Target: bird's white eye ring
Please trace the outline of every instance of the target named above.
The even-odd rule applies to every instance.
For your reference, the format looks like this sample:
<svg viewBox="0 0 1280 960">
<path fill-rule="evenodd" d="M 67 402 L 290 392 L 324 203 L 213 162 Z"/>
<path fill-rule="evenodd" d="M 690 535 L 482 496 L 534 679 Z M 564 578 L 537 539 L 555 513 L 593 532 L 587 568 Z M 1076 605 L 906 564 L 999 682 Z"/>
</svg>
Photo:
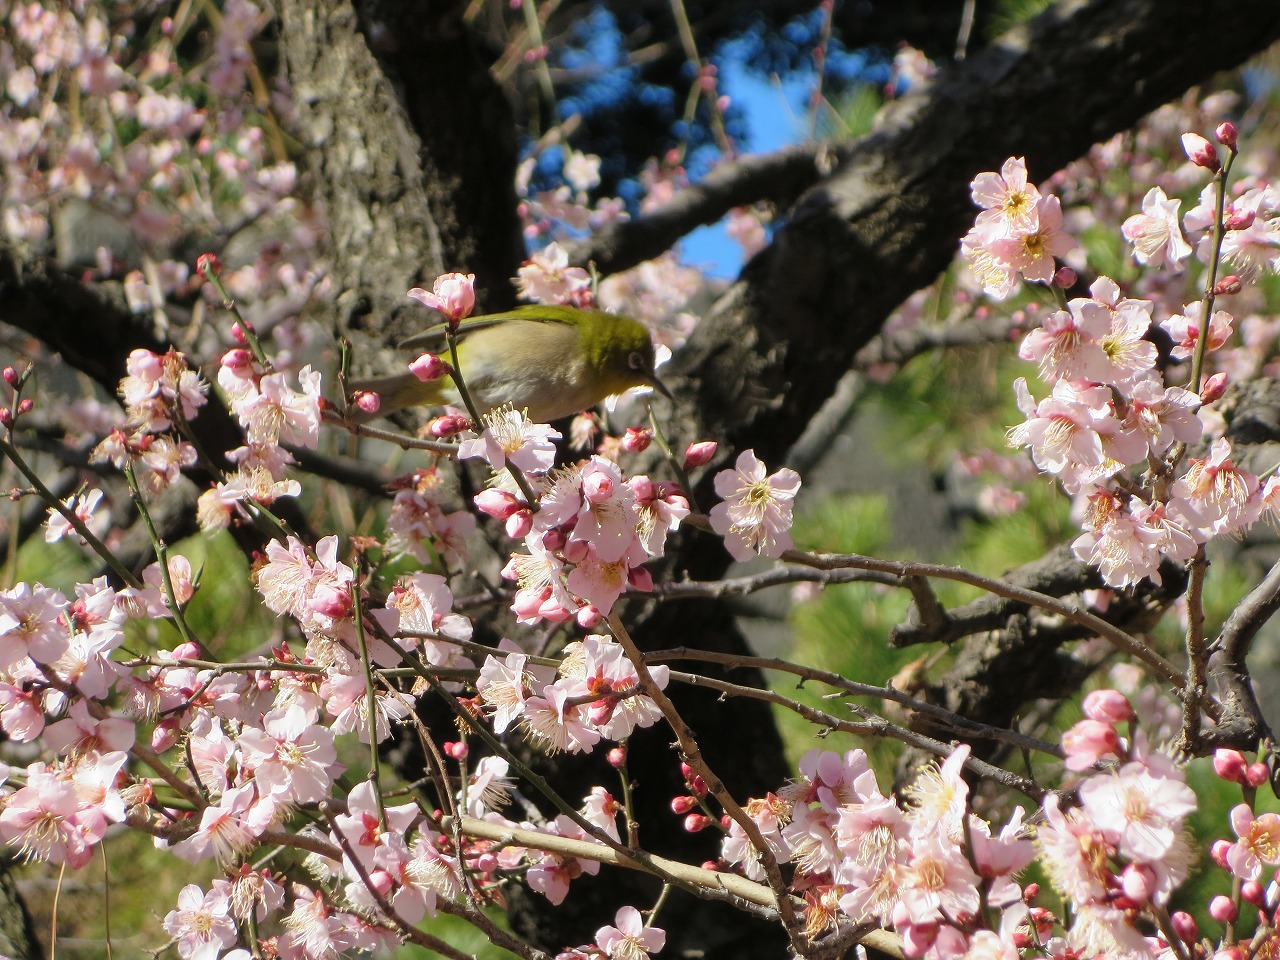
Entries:
<svg viewBox="0 0 1280 960">
<path fill-rule="evenodd" d="M 638 351 L 634 351 L 629 355 L 628 362 L 629 368 L 633 370 L 641 370 L 644 366 L 644 356 Z"/>
</svg>

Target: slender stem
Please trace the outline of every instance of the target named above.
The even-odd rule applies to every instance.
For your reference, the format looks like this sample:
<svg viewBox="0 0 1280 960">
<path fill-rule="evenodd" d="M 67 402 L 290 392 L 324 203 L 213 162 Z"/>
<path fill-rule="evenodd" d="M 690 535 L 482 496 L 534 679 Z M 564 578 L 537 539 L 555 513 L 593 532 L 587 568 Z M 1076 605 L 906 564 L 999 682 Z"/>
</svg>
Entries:
<svg viewBox="0 0 1280 960">
<path fill-rule="evenodd" d="M 124 467 L 124 472 L 132 497 L 142 519 L 157 558 L 157 562 L 166 599 L 176 625 L 184 640 L 200 649 L 205 648 L 191 631 L 177 598 L 169 569 L 167 545 L 159 535 L 143 498 L 132 462 L 127 462 Z"/>
<path fill-rule="evenodd" d="M 681 485 L 692 510 L 701 514 L 701 510 L 696 501 L 691 482 L 682 462 L 676 457 L 665 436 L 658 422 L 651 401 L 646 401 L 648 416 L 654 437 Z"/>
<path fill-rule="evenodd" d="M 1212 241 L 1212 251 L 1208 264 L 1202 314 L 1187 388 L 1198 395 L 1201 390 L 1201 379 L 1204 359 L 1207 349 L 1209 326 L 1216 297 L 1215 290 L 1220 263 L 1222 243 L 1225 235 L 1224 221 L 1227 180 L 1236 155 L 1229 151 L 1226 162 L 1216 179 L 1215 206 Z"/>
<path fill-rule="evenodd" d="M 351 588 L 353 615 L 357 636 L 360 660 L 365 681 L 365 698 L 369 740 L 370 768 L 367 779 L 371 782 L 380 820 L 384 830 L 389 829 L 385 807 L 380 787 L 380 758 L 378 748 L 377 725 L 377 701 L 372 668 L 364 626 L 360 590 L 358 582 L 353 582 Z"/>
</svg>

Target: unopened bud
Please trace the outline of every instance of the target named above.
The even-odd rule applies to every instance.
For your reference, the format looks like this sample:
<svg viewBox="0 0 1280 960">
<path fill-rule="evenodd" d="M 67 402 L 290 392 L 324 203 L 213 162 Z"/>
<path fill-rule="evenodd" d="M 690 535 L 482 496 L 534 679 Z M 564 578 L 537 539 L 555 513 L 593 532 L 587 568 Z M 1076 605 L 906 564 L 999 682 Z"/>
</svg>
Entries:
<svg viewBox="0 0 1280 960">
<path fill-rule="evenodd" d="M 1216 774 L 1223 779 L 1232 782 L 1243 784 L 1245 780 L 1248 763 L 1243 754 L 1238 750 L 1225 748 L 1220 748 L 1215 751 L 1213 759 L 1213 767 Z"/>
<path fill-rule="evenodd" d="M 409 364 L 409 369 L 419 381 L 426 382 L 432 382 L 440 379 L 446 375 L 450 369 L 449 365 L 439 356 L 431 353 L 424 353 Z"/>
<path fill-rule="evenodd" d="M 713 458 L 718 448 L 718 444 L 714 441 L 700 441 L 689 444 L 685 454 L 684 469 L 688 470 L 705 465 Z"/>
<path fill-rule="evenodd" d="M 613 748 L 608 752 L 607 757 L 608 763 L 615 768 L 620 768 L 626 763 L 626 748 L 620 745 Z"/>
<path fill-rule="evenodd" d="M 231 331 L 232 338 L 239 344 L 244 345 L 248 344 L 249 339 L 241 322 L 237 321 L 232 324 Z"/>
<path fill-rule="evenodd" d="M 1235 231 L 1244 230 L 1252 226 L 1256 218 L 1256 211 L 1249 209 L 1240 209 L 1233 206 L 1224 212 L 1223 225 L 1226 230 Z"/>
<path fill-rule="evenodd" d="M 705 797 L 708 791 L 706 784 L 701 776 L 694 774 L 688 781 L 689 788 L 699 797 Z"/>
<path fill-rule="evenodd" d="M 582 540 L 568 540 L 562 549 L 563 556 L 567 562 L 574 564 L 580 563 L 586 559 L 589 553 L 589 548 L 587 542 Z"/>
<path fill-rule="evenodd" d="M 18 402 L 16 413 L 20 415 L 28 413 L 34 407 L 34 401 L 30 398 L 24 398 Z"/>
<path fill-rule="evenodd" d="M 521 503 L 512 494 L 494 488 L 490 488 L 482 491 L 473 497 L 473 503 L 483 513 L 495 519 L 504 521 L 513 514 L 521 509 Z"/>
<path fill-rule="evenodd" d="M 1134 712 L 1128 698 L 1122 693 L 1113 689 L 1102 689 L 1093 691 L 1086 695 L 1082 704 L 1083 713 L 1091 719 L 1107 723 L 1117 723 L 1128 722 L 1134 718 Z"/>
<path fill-rule="evenodd" d="M 1065 265 L 1057 269 L 1053 277 L 1053 283 L 1060 288 L 1065 290 L 1074 286 L 1078 279 L 1078 275 L 1076 271 L 1070 267 Z"/>
<path fill-rule="evenodd" d="M 1265 763 L 1258 762 L 1249 765 L 1245 774 L 1248 785 L 1255 788 L 1259 787 L 1267 783 L 1269 779 L 1269 771 Z"/>
<path fill-rule="evenodd" d="M 471 423 L 465 416 L 455 415 L 443 415 L 435 418 L 428 423 L 427 430 L 432 436 L 439 438 L 445 438 L 453 436 L 467 429 Z"/>
<path fill-rule="evenodd" d="M 1198 938 L 1198 928 L 1194 919 L 1189 913 L 1182 911 L 1175 911 L 1170 916 L 1171 926 L 1178 937 L 1184 944 L 1194 944 Z"/>
<path fill-rule="evenodd" d="M 1218 839 L 1211 844 L 1210 851 L 1211 858 L 1215 864 L 1222 868 L 1227 869 L 1228 865 L 1227 856 L 1232 846 L 1230 842 L 1224 839 Z"/>
<path fill-rule="evenodd" d="M 12 427 L 13 421 L 13 413 L 8 407 L 0 407 L 0 426 L 7 430 Z"/>
<path fill-rule="evenodd" d="M 542 539 L 542 544 L 545 549 L 551 552 L 559 551 L 564 547 L 567 541 L 565 534 L 557 528 L 552 528 L 544 533 Z"/>
<path fill-rule="evenodd" d="M 587 476 L 582 482 L 582 494 L 587 503 L 598 504 L 604 502 L 612 496 L 614 488 L 614 480 L 605 473 L 594 473 Z"/>
<path fill-rule="evenodd" d="M 1191 162 L 1196 165 L 1216 173 L 1222 168 L 1215 148 L 1208 140 L 1197 134 L 1189 132 L 1182 135 L 1181 140 L 1184 151 Z"/>
<path fill-rule="evenodd" d="M 1037 899 L 1040 892 L 1040 887 L 1038 883 L 1028 883 L 1023 889 L 1022 898 L 1024 903 L 1029 904 L 1033 903 Z"/>
<path fill-rule="evenodd" d="M 222 264 L 219 258 L 214 254 L 210 253 L 206 253 L 198 256 L 196 263 L 197 272 L 209 279 L 219 275 L 222 271 Z"/>
<path fill-rule="evenodd" d="M 652 440 L 653 434 L 649 428 L 628 427 L 625 434 L 621 439 L 622 449 L 630 453 L 639 453 L 647 449 Z"/>
<path fill-rule="evenodd" d="M 694 796 L 684 795 L 673 798 L 670 804 L 671 809 L 674 814 L 681 816 L 685 816 L 695 809 L 697 805 L 697 800 Z"/>
<path fill-rule="evenodd" d="M 369 415 L 376 414 L 381 406 L 381 399 L 378 393 L 370 391 L 356 391 L 352 397 L 352 401 L 355 407 L 364 413 Z"/>
<path fill-rule="evenodd" d="M 1212 375 L 1205 380 L 1201 390 L 1200 397 L 1202 404 L 1209 404 L 1220 398 L 1225 392 L 1228 382 L 1228 374 L 1224 371 Z"/>
<path fill-rule="evenodd" d="M 586 604 L 577 611 L 575 615 L 575 619 L 578 626 L 584 629 L 592 629 L 600 624 L 604 618 L 598 608 L 591 604 Z"/>
<path fill-rule="evenodd" d="M 1213 288 L 1213 293 L 1218 296 L 1223 295 L 1234 295 L 1239 293 L 1243 286 L 1241 278 L 1237 275 L 1231 274 L 1218 281 Z"/>
<path fill-rule="evenodd" d="M 1241 887 L 1241 896 L 1243 900 L 1260 909 L 1266 908 L 1266 903 L 1265 888 L 1258 882 L 1254 880 L 1244 881 Z"/>
<path fill-rule="evenodd" d="M 469 753 L 468 745 L 465 742 L 460 741 L 456 742 L 446 742 L 442 744 L 442 751 L 451 758 L 460 761 L 466 759 Z"/>
<path fill-rule="evenodd" d="M 20 379 L 19 375 L 15 368 L 11 366 L 6 366 L 3 370 L 3 378 L 8 385 L 15 388 L 18 386 Z"/>
<path fill-rule="evenodd" d="M 1223 895 L 1217 895 L 1210 901 L 1208 911 L 1211 917 L 1221 923 L 1231 923 L 1238 917 L 1238 911 L 1234 902 L 1230 897 Z"/>
<path fill-rule="evenodd" d="M 1228 148 L 1232 153 L 1236 152 L 1238 132 L 1236 127 L 1231 121 L 1224 121 L 1218 125 L 1215 131 L 1215 137 L 1220 143 Z"/>
<path fill-rule="evenodd" d="M 710 817 L 700 813 L 691 813 L 684 819 L 684 828 L 687 832 L 694 833 L 699 832 L 703 830 L 714 822 Z"/>
<path fill-rule="evenodd" d="M 506 519 L 504 527 L 509 538 L 517 540 L 522 539 L 532 530 L 533 515 L 529 509 L 520 509 Z"/>
</svg>

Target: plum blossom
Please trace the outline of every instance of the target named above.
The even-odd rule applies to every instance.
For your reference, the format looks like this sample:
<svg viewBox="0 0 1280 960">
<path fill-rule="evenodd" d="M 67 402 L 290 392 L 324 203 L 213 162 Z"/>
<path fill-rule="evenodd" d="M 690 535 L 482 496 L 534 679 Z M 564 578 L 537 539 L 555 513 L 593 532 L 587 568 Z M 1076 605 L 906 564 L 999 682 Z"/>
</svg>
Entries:
<svg viewBox="0 0 1280 960">
<path fill-rule="evenodd" d="M 82 494 L 77 493 L 63 501 L 63 505 L 69 510 L 96 535 L 101 535 L 109 519 L 106 513 L 97 511 L 103 494 L 99 488 L 92 488 Z M 72 523 L 59 511 L 50 507 L 49 516 L 45 528 L 45 540 L 50 544 L 74 532 Z"/>
<path fill-rule="evenodd" d="M 178 953 L 185 960 L 217 960 L 222 950 L 235 944 L 237 939 L 236 926 L 230 914 L 230 901 L 225 892 L 213 890 L 207 893 L 197 884 L 189 884 L 179 892 L 176 908 L 167 914 L 163 922 L 165 930 L 177 940 Z"/>
<path fill-rule="evenodd" d="M 337 762 L 333 731 L 311 721 L 299 704 L 273 709 L 263 717 L 261 729 L 247 726 L 238 738 L 244 768 L 253 771 L 261 793 L 282 802 L 319 802 L 327 797 L 334 777 L 342 768 Z"/>
<path fill-rule="evenodd" d="M 611 960 L 641 960 L 662 949 L 666 941 L 666 932 L 660 928 L 645 926 L 638 910 L 631 906 L 624 906 L 617 911 L 614 926 L 604 926 L 597 931 L 595 937 L 597 946 Z"/>
<path fill-rule="evenodd" d="M 1226 856 L 1226 862 L 1233 874 L 1243 880 L 1258 880 L 1262 873 L 1262 863 L 1273 865 L 1280 863 L 1280 815 L 1269 812 L 1255 815 L 1250 805 L 1241 803 L 1234 807 L 1230 813 L 1231 825 L 1238 839 L 1231 844 Z"/>
<path fill-rule="evenodd" d="M 735 560 L 746 560 L 754 555 L 777 557 L 791 547 L 792 502 L 802 482 L 795 471 L 784 467 L 768 477 L 764 465 L 750 449 L 740 454 L 733 469 L 724 470 L 716 475 L 714 482 L 716 492 L 724 501 L 711 509 L 710 520 L 713 530 L 724 537 L 726 547 Z"/>
<path fill-rule="evenodd" d="M 1185 314 L 1176 314 L 1161 323 L 1161 327 L 1167 332 L 1174 342 L 1171 352 L 1174 357 L 1187 360 L 1194 354 L 1199 338 L 1204 309 L 1204 301 L 1196 301 L 1184 307 Z M 1233 316 L 1225 310 L 1216 310 L 1210 318 L 1206 352 L 1212 352 L 1220 348 L 1231 337 Z"/>
<path fill-rule="evenodd" d="M 987 241 L 1017 235 L 1033 234 L 1038 228 L 1040 192 L 1034 185 L 1028 183 L 1025 158 L 1010 158 L 1003 164 L 1000 174 L 986 172 L 978 174 L 970 184 L 973 203 L 984 209 L 976 221 L 978 233 Z"/>
<path fill-rule="evenodd" d="M 523 299 L 550 304 L 571 303 L 584 306 L 591 295 L 591 279 L 587 271 L 580 267 L 570 267 L 568 253 L 557 243 L 553 241 L 518 269 L 516 281 L 519 294 Z"/>
<path fill-rule="evenodd" d="M 408 296 L 441 313 L 453 324 L 471 315 L 475 305 L 474 274 L 449 273 L 436 278 L 431 292 L 416 287 L 408 291 Z"/>
<path fill-rule="evenodd" d="M 1171 765 L 1164 771 L 1168 776 L 1157 775 L 1157 768 L 1137 761 L 1124 765 L 1118 772 L 1090 777 L 1079 787 L 1082 809 L 1092 822 L 1111 842 L 1116 844 L 1121 855 L 1143 862 L 1156 862 L 1165 857 L 1173 848 L 1183 820 L 1197 807 L 1195 792 L 1181 779 L 1181 773 Z"/>
<path fill-rule="evenodd" d="M 0 592 L 0 670 L 11 671 L 17 667 L 28 657 L 39 663 L 53 663 L 66 652 L 69 642 L 69 633 L 63 617 L 68 605 L 65 597 L 58 591 L 39 584 L 32 585 L 22 582 L 9 590 Z"/>
<path fill-rule="evenodd" d="M 1182 235 L 1178 213 L 1181 201 L 1177 199 L 1170 200 L 1160 187 L 1152 187 L 1143 198 L 1142 212 L 1129 217 L 1121 227 L 1122 234 L 1134 245 L 1135 257 L 1139 263 L 1156 267 L 1170 266 L 1175 268 L 1191 254 L 1191 248 Z"/>
<path fill-rule="evenodd" d="M 462 434 L 458 454 L 461 459 L 482 458 L 496 471 L 503 470 L 508 461 L 526 473 L 544 473 L 553 466 L 555 455 L 555 440 L 561 439 L 561 434 L 550 426 L 530 421 L 524 411 L 515 411 L 508 404 L 482 417 L 483 429 L 478 437 L 469 432 Z"/>
</svg>

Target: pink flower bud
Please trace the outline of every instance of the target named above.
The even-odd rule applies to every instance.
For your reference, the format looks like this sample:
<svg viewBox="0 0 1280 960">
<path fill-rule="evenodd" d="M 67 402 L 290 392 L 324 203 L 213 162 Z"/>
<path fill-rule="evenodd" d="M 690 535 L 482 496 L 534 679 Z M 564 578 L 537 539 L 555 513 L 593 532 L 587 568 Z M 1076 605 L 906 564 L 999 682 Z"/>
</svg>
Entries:
<svg viewBox="0 0 1280 960">
<path fill-rule="evenodd" d="M 439 438 L 445 438 L 453 436 L 468 428 L 470 423 L 467 417 L 459 415 L 443 415 L 433 419 L 428 425 L 428 432 L 433 436 Z"/>
<path fill-rule="evenodd" d="M 450 370 L 449 364 L 436 354 L 425 353 L 409 364 L 409 368 L 416 378 L 423 382 L 433 382 L 445 376 Z"/>
<path fill-rule="evenodd" d="M 220 366 L 239 377 L 246 378 L 252 375 L 254 366 L 254 359 L 252 354 L 249 350 L 242 347 L 236 347 L 227 351 L 220 359 Z"/>
<path fill-rule="evenodd" d="M 22 415 L 32 411 L 35 402 L 30 398 L 24 398 L 17 403 L 16 412 L 17 415 Z"/>
<path fill-rule="evenodd" d="M 500 865 L 497 857 L 490 853 L 483 853 L 475 859 L 475 867 L 482 873 L 488 874 L 494 872 Z"/>
<path fill-rule="evenodd" d="M 651 572 L 645 567 L 638 566 L 631 568 L 628 572 L 628 583 L 634 589 L 641 592 L 651 592 L 653 589 L 653 580 Z"/>
<path fill-rule="evenodd" d="M 699 797 L 706 797 L 708 789 L 703 779 L 700 775 L 694 774 L 688 780 L 688 785 L 695 795 Z"/>
<path fill-rule="evenodd" d="M 1213 288 L 1214 296 L 1231 295 L 1236 295 L 1242 290 L 1243 284 L 1241 279 L 1238 275 L 1230 274 L 1218 281 Z"/>
<path fill-rule="evenodd" d="M 679 770 L 687 783 L 694 774 L 693 768 L 685 761 L 681 761 Z"/>
<path fill-rule="evenodd" d="M 531 531 L 533 523 L 533 513 L 527 509 L 520 509 L 508 517 L 504 526 L 508 537 L 518 540 L 523 538 Z"/>
<path fill-rule="evenodd" d="M 14 367 L 10 366 L 6 366 L 3 370 L 3 378 L 8 385 L 15 388 L 17 387 L 20 379 L 19 375 Z"/>
<path fill-rule="evenodd" d="M 490 488 L 482 491 L 473 498 L 474 505 L 483 513 L 498 520 L 505 520 L 521 508 L 521 503 L 511 494 L 495 488 Z"/>
<path fill-rule="evenodd" d="M 1121 879 L 1124 894 L 1138 905 L 1146 904 L 1156 888 L 1156 879 L 1154 870 L 1147 865 L 1130 864 L 1124 869 Z"/>
<path fill-rule="evenodd" d="M 1063 735 L 1062 744 L 1066 757 L 1067 769 L 1079 772 L 1090 768 L 1103 757 L 1118 755 L 1120 746 L 1118 734 L 1112 725 L 1095 720 L 1085 719 L 1078 722 Z"/>
<path fill-rule="evenodd" d="M 538 616 L 549 621 L 558 623 L 566 622 L 572 618 L 573 612 L 554 599 L 548 598 L 537 610 Z"/>
<path fill-rule="evenodd" d="M 1256 211 L 1249 209 L 1238 209 L 1233 206 L 1224 211 L 1223 225 L 1226 230 L 1236 231 L 1248 229 L 1254 222 L 1256 218 Z"/>
<path fill-rule="evenodd" d="M 1256 788 L 1266 784 L 1270 778 L 1270 774 L 1266 764 L 1260 762 L 1256 762 L 1249 765 L 1245 772 L 1246 781 L 1249 786 Z"/>
<path fill-rule="evenodd" d="M 1259 882 L 1252 880 L 1244 882 L 1241 887 L 1241 896 L 1243 900 L 1260 909 L 1266 908 L 1266 900 L 1265 889 Z"/>
<path fill-rule="evenodd" d="M 11 428 L 14 420 L 12 411 L 6 407 L 0 407 L 0 426 L 7 430 Z"/>
<path fill-rule="evenodd" d="M 1224 370 L 1207 378 L 1202 386 L 1200 397 L 1203 404 L 1209 404 L 1220 398 L 1225 392 L 1228 382 L 1228 375 Z"/>
<path fill-rule="evenodd" d="M 1225 780 L 1241 784 L 1245 783 L 1246 772 L 1248 763 L 1243 754 L 1239 750 L 1224 748 L 1215 750 L 1213 761 L 1213 767 L 1216 774 Z"/>
<path fill-rule="evenodd" d="M 232 338 L 239 344 L 244 345 L 248 343 L 249 339 L 246 334 L 244 326 L 238 321 L 232 324 L 231 331 Z"/>
<path fill-rule="evenodd" d="M 625 746 L 620 745 L 613 748 L 608 752 L 607 757 L 608 763 L 615 768 L 620 768 L 625 764 L 627 755 Z"/>
<path fill-rule="evenodd" d="M 1230 851 L 1232 844 L 1228 841 L 1224 839 L 1217 839 L 1211 845 L 1210 850 L 1211 858 L 1215 864 L 1224 869 L 1228 869 L 1228 863 L 1227 856 Z"/>
<path fill-rule="evenodd" d="M 684 819 L 684 828 L 687 832 L 696 833 L 703 830 L 714 822 L 710 817 L 700 813 L 691 813 Z"/>
<path fill-rule="evenodd" d="M 157 725 L 152 732 L 151 741 L 151 747 L 158 753 L 163 753 L 172 747 L 177 741 L 177 734 L 176 723 L 166 721 Z"/>
<path fill-rule="evenodd" d="M 587 604 L 576 612 L 575 617 L 577 625 L 583 629 L 593 629 L 601 623 L 604 618 L 600 611 L 593 604 Z"/>
<path fill-rule="evenodd" d="M 377 413 L 381 406 L 381 399 L 378 393 L 370 391 L 357 391 L 352 395 L 352 400 L 355 407 L 364 413 L 372 415 Z"/>
<path fill-rule="evenodd" d="M 1238 911 L 1234 902 L 1230 897 L 1223 895 L 1217 895 L 1210 901 L 1208 911 L 1211 917 L 1221 923 L 1231 923 L 1238 917 Z"/>
<path fill-rule="evenodd" d="M 654 435 L 650 429 L 637 427 L 628 427 L 625 434 L 621 439 L 621 445 L 623 450 L 630 453 L 639 453 L 648 448 Z"/>
<path fill-rule="evenodd" d="M 511 606 L 512 611 L 522 620 L 533 620 L 540 616 L 540 610 L 547 601 L 550 595 L 550 588 L 546 588 L 544 594 L 535 594 L 522 591 L 517 593 Z"/>
<path fill-rule="evenodd" d="M 1218 125 L 1215 131 L 1215 137 L 1217 141 L 1228 148 L 1232 153 L 1236 152 L 1238 132 L 1236 127 L 1231 121 L 1224 121 Z"/>
<path fill-rule="evenodd" d="M 1181 140 L 1184 151 L 1191 162 L 1196 165 L 1216 173 L 1220 170 L 1221 166 L 1216 150 L 1210 142 L 1198 134 L 1189 132 L 1182 135 Z"/>
<path fill-rule="evenodd" d="M 454 326 L 460 320 L 470 315 L 475 306 L 474 275 L 469 274 L 452 273 L 439 276 L 433 284 L 433 290 L 429 292 L 421 288 L 414 288 L 408 291 L 408 295 L 427 306 L 440 311 Z"/>
<path fill-rule="evenodd" d="M 718 444 L 714 441 L 701 441 L 690 444 L 686 450 L 684 464 L 684 469 L 688 470 L 705 465 L 713 458 L 718 448 Z"/>
<path fill-rule="evenodd" d="M 565 543 L 563 550 L 563 554 L 566 561 L 574 564 L 579 563 L 586 559 L 589 552 L 588 545 L 585 541 L 579 540 L 571 540 Z"/>
<path fill-rule="evenodd" d="M 672 799 L 670 806 L 673 813 L 679 816 L 684 816 L 688 814 L 697 807 L 697 798 L 687 795 L 682 795 Z"/>
<path fill-rule="evenodd" d="M 1068 266 L 1061 266 L 1055 273 L 1053 277 L 1053 283 L 1061 289 L 1068 289 L 1074 286 L 1078 279 L 1078 275 L 1076 271 Z"/>
<path fill-rule="evenodd" d="M 1093 690 L 1085 696 L 1082 705 L 1083 713 L 1091 719 L 1106 723 L 1123 723 L 1134 719 L 1134 712 L 1128 698 L 1122 693 L 1113 689 Z"/>
<path fill-rule="evenodd" d="M 612 496 L 614 488 L 614 481 L 608 475 L 601 473 L 594 473 L 589 475 L 583 480 L 582 489 L 583 496 L 589 503 L 598 504 L 607 500 Z"/>
<path fill-rule="evenodd" d="M 724 814 L 720 819 L 720 826 L 726 831 L 732 826 L 732 818 L 728 814 Z"/>
<path fill-rule="evenodd" d="M 306 606 L 317 613 L 336 620 L 346 618 L 353 610 L 353 599 L 349 591 L 329 585 L 323 585 L 318 588 L 310 599 L 306 601 Z"/>
<path fill-rule="evenodd" d="M 455 742 L 446 742 L 442 744 L 442 751 L 452 759 L 460 761 L 466 759 L 469 753 L 469 749 L 467 743 L 460 741 Z"/>
<path fill-rule="evenodd" d="M 1186 944 L 1194 944 L 1198 938 L 1198 927 L 1193 917 L 1185 911 L 1176 911 L 1171 914 L 1170 919 L 1174 931 L 1181 941 Z"/>
<path fill-rule="evenodd" d="M 385 897 L 391 892 L 395 884 L 393 879 L 388 871 L 381 869 L 377 869 L 369 873 L 370 887 L 374 891 L 380 896 Z"/>
<path fill-rule="evenodd" d="M 216 255 L 211 253 L 206 253 L 198 256 L 196 262 L 197 272 L 209 279 L 220 274 L 222 270 L 222 263 Z"/>
<path fill-rule="evenodd" d="M 1038 897 L 1040 890 L 1039 884 L 1033 882 L 1028 884 L 1023 888 L 1022 899 L 1024 903 L 1029 904 L 1033 903 Z"/>
<path fill-rule="evenodd" d="M 185 642 L 179 644 L 172 649 L 172 657 L 175 659 L 198 659 L 201 655 L 200 647 L 196 644 L 192 642 Z"/>
<path fill-rule="evenodd" d="M 563 531 L 557 528 L 553 528 L 544 533 L 542 539 L 542 544 L 545 549 L 552 552 L 561 550 L 566 544 L 567 538 Z"/>
</svg>

